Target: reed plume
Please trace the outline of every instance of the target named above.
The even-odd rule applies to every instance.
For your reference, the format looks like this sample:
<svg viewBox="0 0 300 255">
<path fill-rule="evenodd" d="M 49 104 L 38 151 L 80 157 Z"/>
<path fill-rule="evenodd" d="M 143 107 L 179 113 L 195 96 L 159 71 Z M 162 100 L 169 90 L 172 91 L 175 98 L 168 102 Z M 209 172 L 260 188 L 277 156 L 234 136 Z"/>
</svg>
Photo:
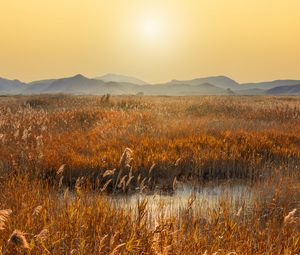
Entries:
<svg viewBox="0 0 300 255">
<path fill-rule="evenodd" d="M 103 173 L 103 177 L 110 176 L 114 175 L 114 174 L 116 170 L 117 169 L 112 169 L 114 170 L 107 170 Z"/>
<path fill-rule="evenodd" d="M 295 215 L 297 211 L 296 207 L 295 209 L 294 209 L 288 213 L 288 215 L 284 217 L 284 225 L 286 225 L 295 224 L 297 221 L 297 217 L 296 219 Z"/>
<path fill-rule="evenodd" d="M 131 167 L 130 166 L 130 164 L 133 158 L 132 159 L 133 151 L 129 148 L 125 148 L 125 149 L 120 159 L 120 164 L 121 168 Z"/>
<path fill-rule="evenodd" d="M 62 175 L 65 169 L 66 165 L 67 164 L 64 164 L 60 166 L 56 173 L 57 176 Z"/>
<path fill-rule="evenodd" d="M 240 207 L 237 213 L 236 214 L 237 217 L 240 217 L 242 213 L 243 209 L 243 207 Z"/>
<path fill-rule="evenodd" d="M 36 240 L 40 242 L 44 242 L 46 240 L 49 233 L 49 230 L 47 229 L 43 229 L 40 233 L 34 236 Z"/>
<path fill-rule="evenodd" d="M 4 230 L 5 228 L 5 224 L 9 217 L 12 213 L 12 210 L 8 209 L 2 209 L 4 210 L 0 210 L 0 230 Z"/>
<path fill-rule="evenodd" d="M 38 216 L 40 213 L 43 207 L 40 205 L 38 206 L 34 209 L 34 210 L 32 214 L 32 216 Z"/>
</svg>

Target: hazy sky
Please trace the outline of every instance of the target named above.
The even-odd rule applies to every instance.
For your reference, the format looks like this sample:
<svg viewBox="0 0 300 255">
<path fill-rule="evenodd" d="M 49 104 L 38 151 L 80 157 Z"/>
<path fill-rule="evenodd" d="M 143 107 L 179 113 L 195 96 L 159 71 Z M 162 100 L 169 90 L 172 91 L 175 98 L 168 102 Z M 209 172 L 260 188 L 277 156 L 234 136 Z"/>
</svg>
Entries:
<svg viewBox="0 0 300 255">
<path fill-rule="evenodd" d="M 151 0 L 147 1 L 141 0 L 0 0 L 0 77 L 17 78 L 25 81 L 74 75 L 79 72 L 89 77 L 97 76 L 109 72 L 133 75 L 150 82 L 160 82 L 172 79 L 187 79 L 195 77 L 224 74 L 241 82 L 293 78 L 300 79 L 300 0 Z"/>
</svg>

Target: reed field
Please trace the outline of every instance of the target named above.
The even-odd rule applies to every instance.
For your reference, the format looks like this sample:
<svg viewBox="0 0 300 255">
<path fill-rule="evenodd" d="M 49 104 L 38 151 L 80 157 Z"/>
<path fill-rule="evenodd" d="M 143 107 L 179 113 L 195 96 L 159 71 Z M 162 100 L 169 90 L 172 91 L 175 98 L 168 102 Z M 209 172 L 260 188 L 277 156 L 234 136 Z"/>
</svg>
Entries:
<svg viewBox="0 0 300 255">
<path fill-rule="evenodd" d="M 297 255 L 300 251 L 300 96 L 269 97 L 265 96 L 211 96 L 179 97 L 97 96 L 44 95 L 40 96 L 0 96 L 0 254 L 182 254 L 193 255 L 276 254 Z M 212 207 L 206 202 L 199 204 L 192 194 L 175 209 L 168 209 L 161 203 L 158 210 L 150 210 L 151 198 L 147 194 L 175 196 L 184 184 L 201 189 L 207 185 L 218 185 L 237 183 L 246 187 L 251 191 L 251 203 L 241 197 L 233 200 L 231 193 L 220 195 Z M 116 197 L 128 197 L 142 194 L 130 208 L 112 200 Z"/>
</svg>

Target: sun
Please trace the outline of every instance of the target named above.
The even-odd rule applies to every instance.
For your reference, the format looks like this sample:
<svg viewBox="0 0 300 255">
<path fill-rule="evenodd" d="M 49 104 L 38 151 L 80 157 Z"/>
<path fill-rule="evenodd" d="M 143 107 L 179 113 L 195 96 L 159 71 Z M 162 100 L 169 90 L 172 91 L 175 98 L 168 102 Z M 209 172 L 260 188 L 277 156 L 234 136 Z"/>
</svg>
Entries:
<svg viewBox="0 0 300 255">
<path fill-rule="evenodd" d="M 150 17 L 143 17 L 139 22 L 139 32 L 143 40 L 151 42 L 160 41 L 163 39 L 164 24 L 157 17 L 153 17 L 149 16 Z"/>
<path fill-rule="evenodd" d="M 129 42 L 135 45 L 134 52 L 140 51 L 143 57 L 147 56 L 152 59 L 157 58 L 161 58 L 170 59 L 172 58 L 167 56 L 173 56 L 173 52 L 179 43 L 181 39 L 178 32 L 180 26 L 178 26 L 178 22 L 172 15 L 172 13 L 168 13 L 163 11 L 155 11 L 148 10 L 144 11 L 140 11 L 138 15 L 134 16 L 133 14 L 128 24 L 124 27 L 123 31 L 127 37 Z"/>
</svg>

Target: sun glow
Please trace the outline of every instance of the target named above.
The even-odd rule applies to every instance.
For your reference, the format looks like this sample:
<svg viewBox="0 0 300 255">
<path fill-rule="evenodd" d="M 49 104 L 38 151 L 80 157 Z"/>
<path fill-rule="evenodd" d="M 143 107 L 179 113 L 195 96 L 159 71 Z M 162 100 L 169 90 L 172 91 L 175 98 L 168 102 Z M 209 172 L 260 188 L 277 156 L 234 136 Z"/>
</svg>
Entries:
<svg viewBox="0 0 300 255">
<path fill-rule="evenodd" d="M 245 82 L 285 78 L 299 79 L 300 51 L 300 21 L 299 17 L 300 1 L 294 0 L 287 1 L 261 0 L 244 1 L 236 0 L 227 1 L 195 0 L 154 0 L 150 1 L 142 0 L 98 0 L 75 1 L 71 0 L 48 0 L 44 1 L 34 0 L 16 1 L 0 1 L 0 59 L 6 63 L 0 66 L 0 76 L 13 79 L 17 78 L 23 81 L 69 76 L 75 73 L 83 73 L 92 77 L 108 72 L 132 74 L 150 82 L 164 82 L 170 79 L 187 79 L 196 77 L 225 74 L 241 82 Z"/>
<path fill-rule="evenodd" d="M 148 16 L 140 19 L 139 23 L 138 21 L 139 26 L 138 28 L 141 39 L 147 42 L 161 42 L 165 39 L 167 31 L 166 30 L 166 24 L 164 24 L 163 20 L 158 17 L 152 16 Z"/>
<path fill-rule="evenodd" d="M 159 39 L 160 36 L 161 38 L 161 29 L 162 29 L 161 25 L 158 20 L 150 17 L 142 21 L 140 27 L 141 33 L 144 38 L 150 40 Z"/>
</svg>

